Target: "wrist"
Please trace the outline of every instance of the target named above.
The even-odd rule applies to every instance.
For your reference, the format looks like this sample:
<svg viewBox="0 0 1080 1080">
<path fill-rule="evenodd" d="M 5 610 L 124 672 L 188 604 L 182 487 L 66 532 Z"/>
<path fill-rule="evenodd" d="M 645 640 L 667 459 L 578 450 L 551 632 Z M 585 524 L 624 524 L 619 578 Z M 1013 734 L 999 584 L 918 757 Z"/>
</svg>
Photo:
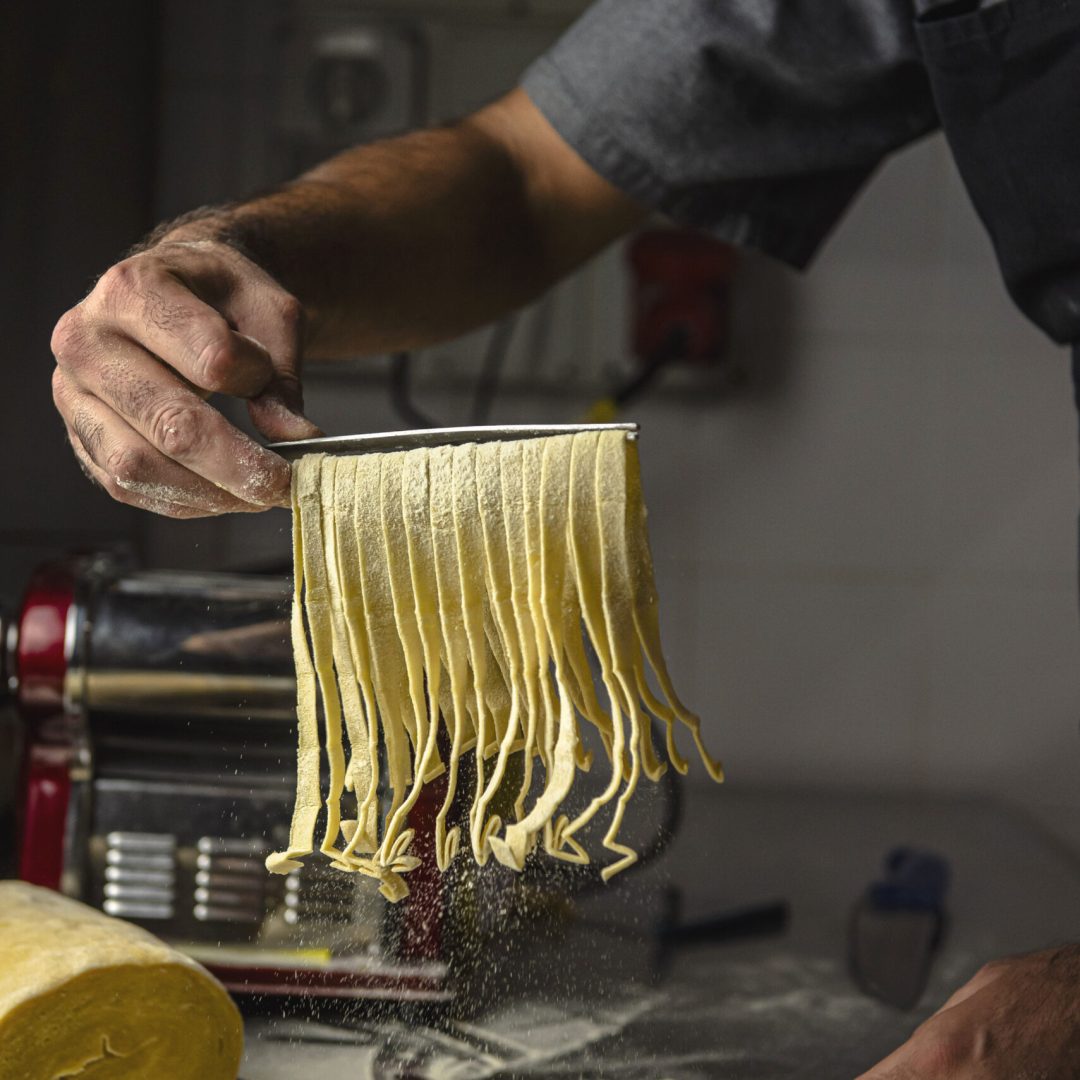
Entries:
<svg viewBox="0 0 1080 1080">
<path fill-rule="evenodd" d="M 128 256 L 139 254 L 165 244 L 217 244 L 231 249 L 276 278 L 265 254 L 256 250 L 248 229 L 243 227 L 233 204 L 200 206 L 175 218 L 162 222 L 128 252 Z"/>
<path fill-rule="evenodd" d="M 160 223 L 129 250 L 128 255 L 140 254 L 165 242 L 207 240 L 216 240 L 227 228 L 230 207 L 226 205 L 205 205 Z"/>
</svg>

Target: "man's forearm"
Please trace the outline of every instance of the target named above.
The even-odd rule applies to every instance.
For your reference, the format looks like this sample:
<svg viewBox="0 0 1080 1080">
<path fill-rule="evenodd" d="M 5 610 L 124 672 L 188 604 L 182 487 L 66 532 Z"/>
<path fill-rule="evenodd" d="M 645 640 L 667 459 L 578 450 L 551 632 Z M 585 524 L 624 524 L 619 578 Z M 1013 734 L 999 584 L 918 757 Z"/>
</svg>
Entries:
<svg viewBox="0 0 1080 1080">
<path fill-rule="evenodd" d="M 418 132 L 345 152 L 277 191 L 178 226 L 165 239 L 223 238 L 248 254 L 302 302 L 307 317 L 306 350 L 310 356 L 328 358 L 416 346 L 462 333 L 530 300 L 573 267 L 634 223 L 641 212 L 571 156 L 562 169 L 550 157 L 573 155 L 557 139 L 526 103 L 512 98 L 454 126 Z"/>
<path fill-rule="evenodd" d="M 519 90 L 460 124 L 348 151 L 280 190 L 234 206 L 197 212 L 155 231 L 145 244 L 102 274 L 89 295 L 62 316 L 53 332 L 53 396 L 77 458 L 88 475 L 121 501 L 175 517 L 257 510 L 289 502 L 289 466 L 232 424 L 205 399 L 216 392 L 244 398 L 254 426 L 270 441 L 310 438 L 319 431 L 303 414 L 301 379 L 303 357 L 333 357 L 388 351 L 454 336 L 524 303 L 639 220 L 643 212 L 575 154 Z"/>
</svg>

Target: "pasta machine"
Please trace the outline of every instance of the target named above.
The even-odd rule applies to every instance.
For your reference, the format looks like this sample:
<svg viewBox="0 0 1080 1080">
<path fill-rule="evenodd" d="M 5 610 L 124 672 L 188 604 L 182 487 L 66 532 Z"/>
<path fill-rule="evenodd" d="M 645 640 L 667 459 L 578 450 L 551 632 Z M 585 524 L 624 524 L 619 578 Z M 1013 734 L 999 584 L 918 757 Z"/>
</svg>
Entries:
<svg viewBox="0 0 1080 1080">
<path fill-rule="evenodd" d="M 207 964 L 231 990 L 247 993 L 437 1002 L 450 999 L 445 941 L 454 875 L 439 875 L 429 854 L 411 876 L 412 895 L 396 906 L 385 905 L 370 879 L 333 871 L 314 855 L 302 871 L 283 878 L 266 872 L 262 860 L 288 837 L 295 772 L 295 689 L 288 625 L 289 577 L 138 571 L 113 556 L 88 556 L 41 567 L 31 580 L 17 615 L 3 628 L 6 688 L 24 722 L 19 838 L 19 875 L 144 926 Z M 413 811 L 419 846 L 429 835 L 422 818 L 436 814 L 441 798 L 435 784 Z"/>
</svg>

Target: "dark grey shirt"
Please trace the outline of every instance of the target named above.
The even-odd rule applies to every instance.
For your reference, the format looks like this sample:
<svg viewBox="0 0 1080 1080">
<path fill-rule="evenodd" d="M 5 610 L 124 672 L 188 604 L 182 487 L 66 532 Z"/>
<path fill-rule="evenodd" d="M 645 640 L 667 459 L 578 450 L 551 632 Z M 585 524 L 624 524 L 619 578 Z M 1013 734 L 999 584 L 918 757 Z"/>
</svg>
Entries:
<svg viewBox="0 0 1080 1080">
<path fill-rule="evenodd" d="M 937 113 L 914 33 L 915 0 L 599 0 L 523 78 L 523 88 L 560 134 L 599 173 L 634 198 L 684 224 L 702 228 L 731 243 L 756 247 L 799 267 L 806 264 L 867 177 L 888 153 L 937 127 Z M 934 3 L 918 4 L 923 13 Z"/>
</svg>

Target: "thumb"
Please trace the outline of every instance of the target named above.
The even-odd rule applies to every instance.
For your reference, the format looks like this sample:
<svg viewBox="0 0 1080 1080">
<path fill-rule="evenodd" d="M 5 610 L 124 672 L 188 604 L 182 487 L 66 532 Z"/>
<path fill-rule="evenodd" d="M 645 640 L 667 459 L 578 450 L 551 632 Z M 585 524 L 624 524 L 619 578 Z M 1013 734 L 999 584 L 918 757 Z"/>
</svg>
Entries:
<svg viewBox="0 0 1080 1080">
<path fill-rule="evenodd" d="M 286 441 L 319 437 L 324 433 L 304 415 L 302 394 L 299 382 L 294 376 L 279 376 L 270 383 L 264 391 L 248 400 L 249 415 L 257 430 L 270 441 Z"/>
</svg>

